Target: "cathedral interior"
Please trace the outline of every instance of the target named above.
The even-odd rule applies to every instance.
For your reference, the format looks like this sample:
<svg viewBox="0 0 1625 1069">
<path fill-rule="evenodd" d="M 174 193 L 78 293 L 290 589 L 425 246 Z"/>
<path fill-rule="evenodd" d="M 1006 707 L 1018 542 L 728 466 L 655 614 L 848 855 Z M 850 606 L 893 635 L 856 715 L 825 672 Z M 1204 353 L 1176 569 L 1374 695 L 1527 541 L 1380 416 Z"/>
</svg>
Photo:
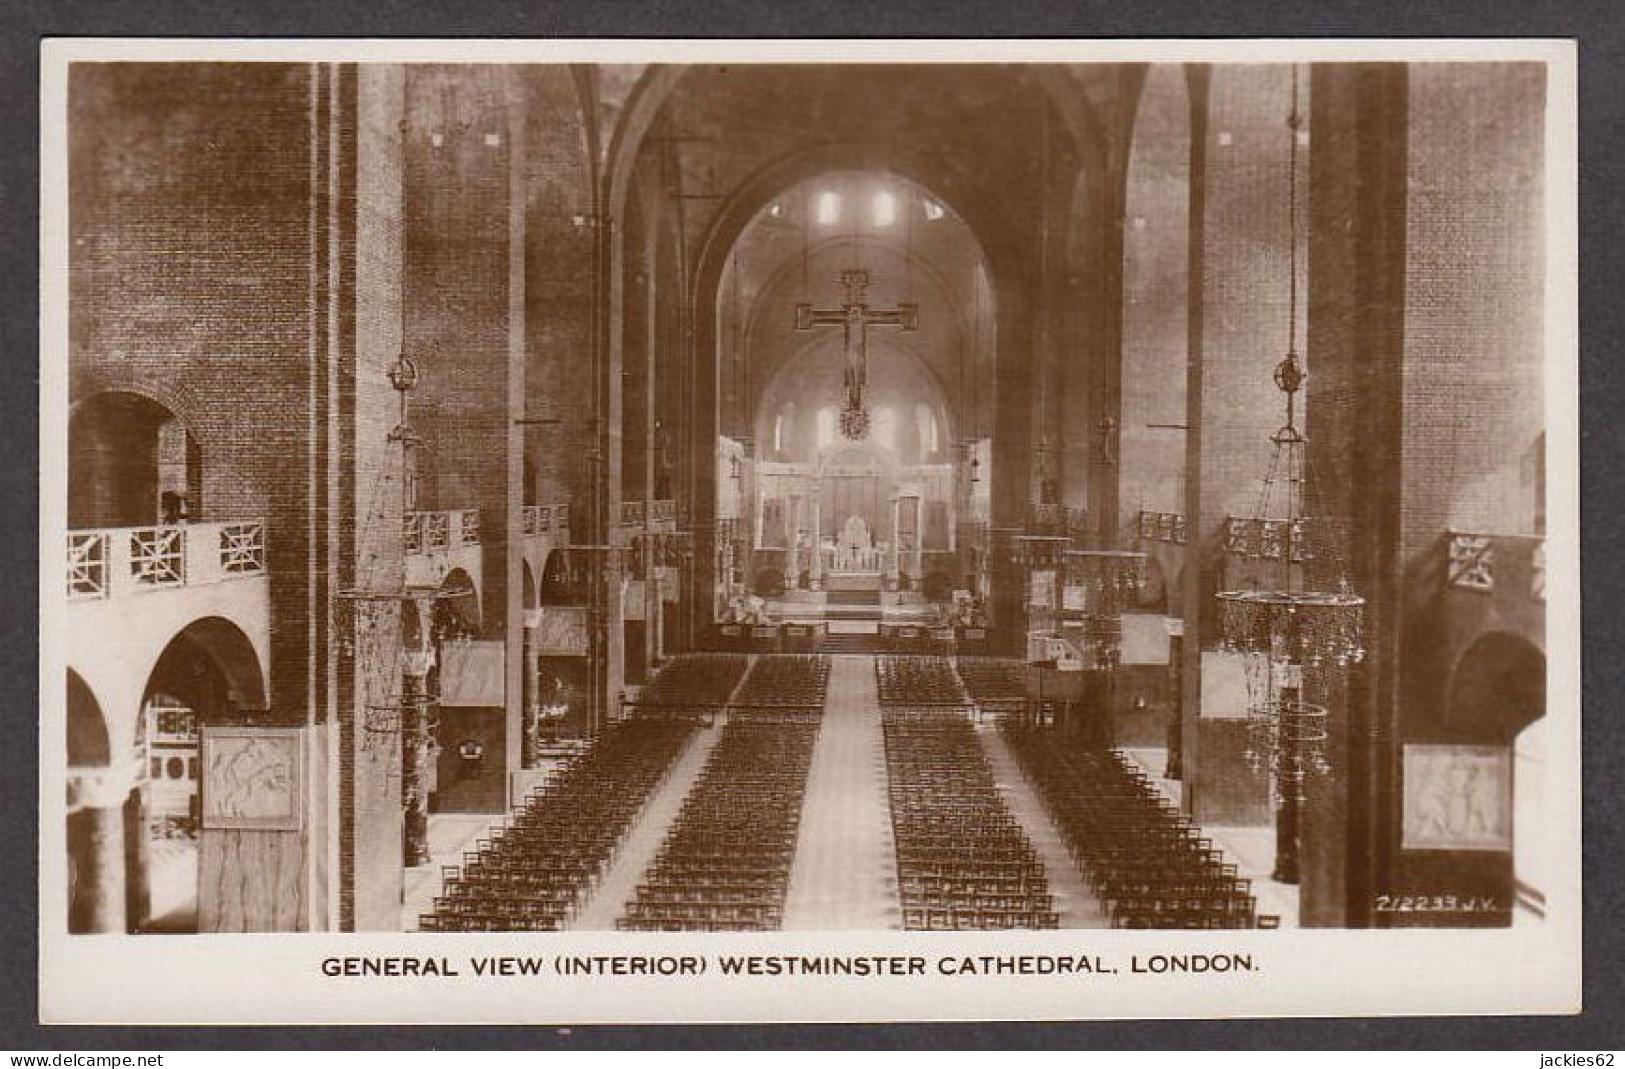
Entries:
<svg viewBox="0 0 1625 1069">
<path fill-rule="evenodd" d="M 69 75 L 69 231 L 66 774 L 67 926 L 74 933 L 1499 926 L 1542 923 L 1553 886 L 1545 771 L 1545 68 L 1517 63 L 584 65 L 76 62 Z"/>
</svg>

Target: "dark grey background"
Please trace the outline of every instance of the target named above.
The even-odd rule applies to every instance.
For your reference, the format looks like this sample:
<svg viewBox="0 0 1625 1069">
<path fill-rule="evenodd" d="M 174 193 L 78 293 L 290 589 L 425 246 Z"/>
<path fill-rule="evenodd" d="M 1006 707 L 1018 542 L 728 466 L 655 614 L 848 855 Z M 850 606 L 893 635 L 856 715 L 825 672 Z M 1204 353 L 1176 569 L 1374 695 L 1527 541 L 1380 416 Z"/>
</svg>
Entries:
<svg viewBox="0 0 1625 1069">
<path fill-rule="evenodd" d="M 100 0 L 0 0 L 0 106 L 7 121 L 0 159 L 0 257 L 0 458 L 0 536 L 12 596 L 0 610 L 0 859 L 0 1049 L 56 1051 L 279 1048 L 831 1048 L 1339 1048 L 1604 1050 L 1625 1048 L 1625 871 L 1620 859 L 1625 812 L 1625 720 L 1621 716 L 1625 590 L 1618 561 L 1625 489 L 1619 458 L 1625 446 L 1618 339 L 1625 336 L 1624 263 L 1625 4 L 1615 0 L 962 0 L 667 0 L 639 5 L 621 0 L 380 0 L 352 6 L 327 0 Z M 38 47 L 42 36 L 308 37 L 671 36 L 696 37 L 1559 37 L 1579 39 L 1582 489 L 1585 500 L 1583 562 L 1585 741 L 1585 1013 L 1567 1018 L 1471 1018 L 853 1026 L 401 1028 L 226 1028 L 40 1027 L 37 1023 L 37 911 L 38 193 Z"/>
</svg>

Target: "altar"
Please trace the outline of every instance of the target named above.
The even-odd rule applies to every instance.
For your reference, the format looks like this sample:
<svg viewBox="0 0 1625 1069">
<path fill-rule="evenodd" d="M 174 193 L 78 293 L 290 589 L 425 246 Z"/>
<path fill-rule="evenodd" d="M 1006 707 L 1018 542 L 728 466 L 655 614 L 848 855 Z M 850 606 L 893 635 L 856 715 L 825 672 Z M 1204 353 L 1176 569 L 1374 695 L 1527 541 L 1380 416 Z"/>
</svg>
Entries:
<svg viewBox="0 0 1625 1069">
<path fill-rule="evenodd" d="M 822 539 L 819 549 L 819 569 L 826 577 L 828 589 L 843 589 L 833 583 L 838 579 L 873 577 L 876 583 L 873 589 L 879 589 L 879 580 L 886 569 L 887 543 L 875 541 L 867 523 L 860 516 L 850 515 L 841 526 L 838 537 Z M 845 589 L 861 589 L 850 586 Z"/>
<path fill-rule="evenodd" d="M 850 605 L 855 594 L 923 589 L 927 553 L 937 555 L 939 571 L 942 557 L 955 551 L 952 466 L 946 465 L 898 465 L 849 449 L 837 457 L 824 457 L 814 464 L 767 460 L 756 465 L 752 581 L 764 592 L 773 592 L 782 574 L 782 590 L 813 594 L 829 591 Z"/>
</svg>

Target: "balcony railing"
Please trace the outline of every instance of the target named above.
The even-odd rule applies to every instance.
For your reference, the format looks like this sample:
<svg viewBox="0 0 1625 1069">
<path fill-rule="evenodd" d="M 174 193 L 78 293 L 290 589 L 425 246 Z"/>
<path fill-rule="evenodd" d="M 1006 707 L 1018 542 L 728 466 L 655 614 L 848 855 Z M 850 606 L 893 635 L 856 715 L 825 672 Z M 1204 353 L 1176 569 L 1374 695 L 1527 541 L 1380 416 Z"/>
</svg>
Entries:
<svg viewBox="0 0 1625 1069">
<path fill-rule="evenodd" d="M 553 505 L 523 505 L 523 518 L 524 532 L 527 536 L 567 530 L 569 525 L 569 507 L 566 503 Z"/>
<path fill-rule="evenodd" d="M 450 510 L 446 511 L 418 511 L 406 513 L 403 519 L 404 551 L 409 554 L 432 552 L 480 544 L 480 513 L 476 510 Z"/>
<path fill-rule="evenodd" d="M 265 550 L 263 525 L 257 521 L 222 524 L 220 529 L 219 540 L 222 569 L 229 574 L 238 575 L 262 574 L 265 570 Z"/>
<path fill-rule="evenodd" d="M 104 597 L 107 592 L 109 532 L 104 531 L 72 532 L 67 537 L 67 595 L 71 599 Z"/>
<path fill-rule="evenodd" d="M 105 599 L 118 593 L 203 584 L 263 575 L 266 571 L 264 523 L 260 521 L 227 522 L 73 531 L 66 536 L 66 595 L 71 600 Z"/>
<path fill-rule="evenodd" d="M 620 525 L 626 527 L 642 527 L 646 522 L 654 524 L 679 522 L 677 502 L 668 498 L 649 501 L 623 501 L 620 506 Z"/>
<path fill-rule="evenodd" d="M 1300 562 L 1304 561 L 1307 544 L 1304 523 L 1301 519 L 1289 522 L 1285 520 L 1230 517 L 1226 521 L 1224 549 L 1231 556 L 1248 559 L 1280 560 L 1284 552 L 1290 552 L 1292 561 Z"/>
<path fill-rule="evenodd" d="M 1450 532 L 1448 540 L 1447 586 L 1455 589 L 1545 601 L 1546 575 L 1544 539 L 1538 536 L 1503 535 L 1465 532 Z"/>
<path fill-rule="evenodd" d="M 1087 510 L 1080 507 L 1052 504 L 1030 503 L 1028 507 L 1027 532 L 1036 535 L 1062 535 L 1085 534 L 1089 529 Z"/>
<path fill-rule="evenodd" d="M 1151 540 L 1182 545 L 1186 543 L 1188 536 L 1187 517 L 1178 513 L 1141 510 L 1139 514 L 1138 535 L 1143 540 Z"/>
</svg>

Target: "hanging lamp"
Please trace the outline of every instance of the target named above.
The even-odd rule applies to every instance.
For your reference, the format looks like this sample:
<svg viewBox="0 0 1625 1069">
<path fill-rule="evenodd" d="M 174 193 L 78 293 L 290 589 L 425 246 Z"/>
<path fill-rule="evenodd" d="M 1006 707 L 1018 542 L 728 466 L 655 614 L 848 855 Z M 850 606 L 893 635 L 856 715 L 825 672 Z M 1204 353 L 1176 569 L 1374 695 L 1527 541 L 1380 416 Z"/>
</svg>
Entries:
<svg viewBox="0 0 1625 1069">
<path fill-rule="evenodd" d="M 1253 534 L 1232 557 L 1246 584 L 1218 593 L 1223 650 L 1242 657 L 1247 680 L 1248 764 L 1269 776 L 1277 817 L 1277 853 L 1273 879 L 1288 884 L 1298 883 L 1301 816 L 1309 779 L 1331 772 L 1329 707 L 1309 699 L 1340 694 L 1350 669 L 1364 659 L 1362 640 L 1364 599 L 1352 592 L 1328 517 L 1315 514 L 1306 437 L 1298 424 L 1296 398 L 1307 377 L 1297 347 L 1298 142 L 1301 125 L 1298 67 L 1293 66 L 1289 119 L 1289 336 L 1285 355 L 1274 368 L 1272 380 L 1284 399 L 1285 422 L 1269 436 L 1273 451 L 1253 516 L 1246 524 Z"/>
</svg>

